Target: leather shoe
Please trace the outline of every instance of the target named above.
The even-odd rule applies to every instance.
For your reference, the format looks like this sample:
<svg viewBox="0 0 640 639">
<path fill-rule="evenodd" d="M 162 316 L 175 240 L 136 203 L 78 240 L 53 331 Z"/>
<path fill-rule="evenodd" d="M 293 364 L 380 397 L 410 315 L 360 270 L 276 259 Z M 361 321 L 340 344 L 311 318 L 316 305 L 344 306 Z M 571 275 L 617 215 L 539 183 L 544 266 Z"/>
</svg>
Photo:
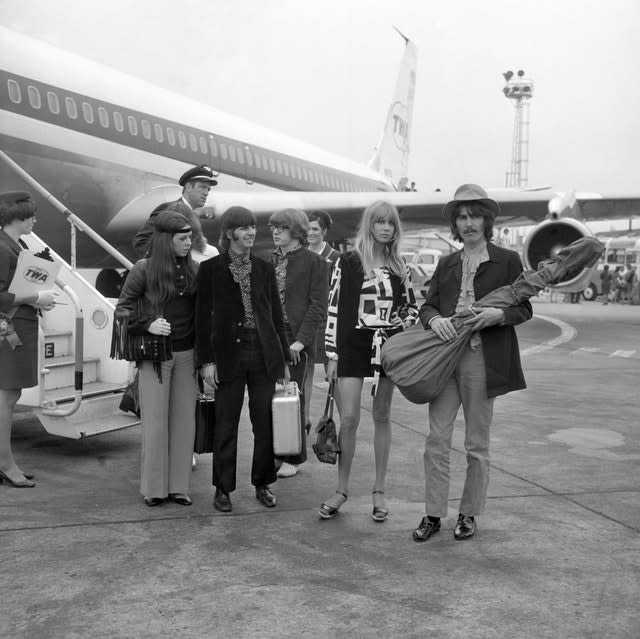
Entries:
<svg viewBox="0 0 640 639">
<path fill-rule="evenodd" d="M 218 489 L 217 488 L 214 497 L 213 504 L 214 508 L 222 512 L 232 512 L 232 506 L 230 498 L 228 494 Z"/>
<path fill-rule="evenodd" d="M 147 506 L 152 507 L 158 506 L 162 504 L 165 500 L 162 498 L 154 497 L 148 498 L 144 497 L 144 502 Z"/>
<path fill-rule="evenodd" d="M 276 498 L 267 486 L 256 486 L 256 497 L 265 507 L 270 508 L 275 507 L 277 502 Z"/>
<path fill-rule="evenodd" d="M 178 493 L 169 493 L 169 500 L 177 504 L 185 506 L 191 506 L 193 502 L 186 494 Z"/>
<path fill-rule="evenodd" d="M 466 516 L 462 514 L 459 514 L 456 526 L 454 530 L 454 538 L 457 540 L 464 540 L 473 537 L 476 531 L 476 524 L 473 516 Z"/>
<path fill-rule="evenodd" d="M 436 522 L 431 521 L 426 515 L 422 519 L 417 529 L 414 530 L 413 535 L 414 542 L 425 542 L 441 529 L 441 525 L 440 519 Z"/>
</svg>

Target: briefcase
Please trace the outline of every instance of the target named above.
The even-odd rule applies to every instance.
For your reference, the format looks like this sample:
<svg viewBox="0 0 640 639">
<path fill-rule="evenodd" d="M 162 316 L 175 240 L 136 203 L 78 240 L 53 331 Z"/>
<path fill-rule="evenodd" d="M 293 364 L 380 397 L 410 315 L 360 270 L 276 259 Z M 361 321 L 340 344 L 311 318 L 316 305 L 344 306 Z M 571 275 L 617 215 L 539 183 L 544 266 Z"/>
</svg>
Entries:
<svg viewBox="0 0 640 639">
<path fill-rule="evenodd" d="M 215 425 L 215 399 L 211 396 L 201 393 L 198 397 L 196 404 L 196 414 L 195 419 L 196 425 L 194 441 L 194 452 L 198 454 L 213 452 L 213 437 Z"/>
<path fill-rule="evenodd" d="M 280 457 L 298 455 L 302 452 L 302 438 L 300 416 L 300 403 L 299 390 L 296 382 L 289 382 L 286 386 L 276 385 L 276 390 L 272 400 L 273 441 L 274 455 Z"/>
</svg>

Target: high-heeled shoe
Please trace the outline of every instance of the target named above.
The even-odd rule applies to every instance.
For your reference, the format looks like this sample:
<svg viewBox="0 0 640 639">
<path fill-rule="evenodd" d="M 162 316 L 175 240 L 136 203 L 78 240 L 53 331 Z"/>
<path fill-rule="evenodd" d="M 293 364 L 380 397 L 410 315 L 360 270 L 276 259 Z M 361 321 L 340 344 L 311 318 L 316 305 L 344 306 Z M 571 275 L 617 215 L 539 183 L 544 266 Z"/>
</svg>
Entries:
<svg viewBox="0 0 640 639">
<path fill-rule="evenodd" d="M 348 497 L 345 493 L 336 490 L 336 494 L 337 494 L 344 498 L 338 506 L 331 506 L 323 502 L 320 508 L 319 513 L 319 517 L 326 520 L 333 519 L 339 512 L 339 508 L 347 501 Z"/>
<path fill-rule="evenodd" d="M 374 505 L 372 515 L 372 519 L 376 522 L 380 523 L 385 521 L 388 517 L 389 513 L 388 509 L 382 508 Z M 373 490 L 371 494 L 375 496 L 377 494 L 384 495 L 384 491 L 378 490 Z"/>
<path fill-rule="evenodd" d="M 9 477 L 2 471 L 0 471 L 0 484 L 5 480 L 12 486 L 16 488 L 28 488 L 35 487 L 36 483 L 25 477 L 25 480 L 14 481 Z"/>
</svg>

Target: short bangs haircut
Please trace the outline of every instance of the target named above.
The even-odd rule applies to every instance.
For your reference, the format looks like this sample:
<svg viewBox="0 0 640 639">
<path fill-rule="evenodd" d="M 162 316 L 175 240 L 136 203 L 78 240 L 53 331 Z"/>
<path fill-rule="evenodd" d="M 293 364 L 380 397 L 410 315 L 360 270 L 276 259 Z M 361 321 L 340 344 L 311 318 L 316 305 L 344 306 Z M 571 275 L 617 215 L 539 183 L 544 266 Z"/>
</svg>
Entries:
<svg viewBox="0 0 640 639">
<path fill-rule="evenodd" d="M 309 228 L 309 220 L 305 212 L 299 209 L 288 208 L 274 212 L 269 219 L 269 224 L 275 226 L 286 227 L 289 229 L 292 239 L 298 240 L 302 246 L 308 245 L 307 235 Z"/>
<path fill-rule="evenodd" d="M 219 245 L 224 251 L 228 251 L 230 244 L 230 240 L 227 236 L 227 231 L 233 231 L 238 228 L 256 226 L 256 218 L 253 212 L 246 208 L 241 206 L 233 206 L 228 209 L 222 214 L 221 221 L 221 231 L 219 241 Z"/>
<path fill-rule="evenodd" d="M 462 238 L 459 233 L 457 227 L 456 222 L 462 207 L 466 208 L 472 217 L 476 217 L 480 216 L 484 218 L 484 235 L 486 240 L 489 241 L 493 238 L 494 216 L 494 211 L 483 203 L 476 201 L 462 202 L 455 207 L 452 212 L 450 218 L 450 228 L 452 236 L 455 241 L 462 242 Z"/>
<path fill-rule="evenodd" d="M 5 226 L 12 223 L 15 220 L 23 221 L 36 215 L 37 206 L 33 200 L 31 198 L 8 204 L 0 204 L 0 226 Z"/>
<path fill-rule="evenodd" d="M 310 223 L 316 221 L 323 231 L 327 231 L 331 228 L 333 221 L 330 215 L 326 211 L 322 210 L 315 210 L 306 214 Z"/>
</svg>

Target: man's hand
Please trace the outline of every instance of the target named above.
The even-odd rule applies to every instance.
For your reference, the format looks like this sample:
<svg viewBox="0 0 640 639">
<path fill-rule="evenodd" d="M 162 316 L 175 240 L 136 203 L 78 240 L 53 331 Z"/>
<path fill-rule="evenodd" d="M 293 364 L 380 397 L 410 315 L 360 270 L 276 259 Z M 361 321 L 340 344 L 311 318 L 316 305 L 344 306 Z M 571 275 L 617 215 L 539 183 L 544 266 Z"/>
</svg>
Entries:
<svg viewBox="0 0 640 639">
<path fill-rule="evenodd" d="M 474 331 L 481 330 L 485 328 L 499 324 L 504 321 L 504 311 L 501 309 L 492 307 L 488 307 L 478 311 L 478 314 L 470 318 L 463 323 L 466 325 L 471 325 Z"/>
<path fill-rule="evenodd" d="M 212 219 L 215 217 L 215 208 L 211 206 L 205 206 L 194 209 L 194 212 L 199 218 Z"/>
<path fill-rule="evenodd" d="M 301 357 L 300 356 L 301 351 L 304 349 L 304 345 L 300 341 L 296 341 L 289 346 L 291 362 L 293 365 L 297 365 L 300 361 Z"/>
<path fill-rule="evenodd" d="M 201 367 L 200 372 L 201 376 L 206 384 L 216 389 L 219 383 L 216 364 L 210 364 Z"/>
<path fill-rule="evenodd" d="M 332 379 L 337 379 L 337 367 L 338 361 L 334 359 L 329 359 L 327 364 L 326 377 L 329 381 L 334 380 Z"/>
<path fill-rule="evenodd" d="M 449 318 L 437 317 L 431 321 L 430 327 L 434 332 L 442 341 L 447 342 L 451 341 L 457 336 L 457 332 L 453 324 Z"/>
</svg>

